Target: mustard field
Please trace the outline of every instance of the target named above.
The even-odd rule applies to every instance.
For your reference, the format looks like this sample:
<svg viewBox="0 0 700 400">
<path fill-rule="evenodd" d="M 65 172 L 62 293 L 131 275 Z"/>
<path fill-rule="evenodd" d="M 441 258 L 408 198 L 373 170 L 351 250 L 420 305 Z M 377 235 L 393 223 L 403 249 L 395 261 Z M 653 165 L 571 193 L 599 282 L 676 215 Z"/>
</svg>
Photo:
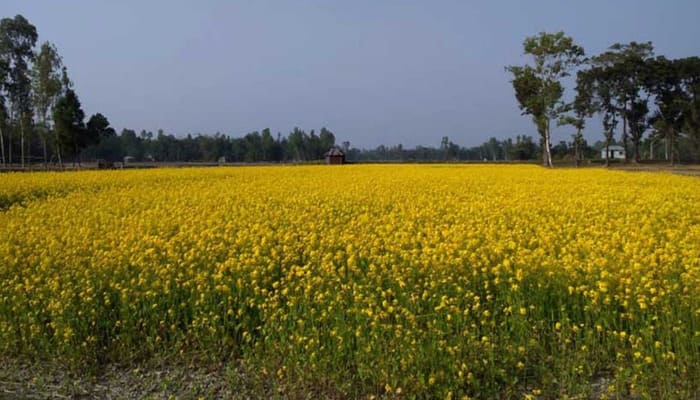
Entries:
<svg viewBox="0 0 700 400">
<path fill-rule="evenodd" d="M 133 363 L 159 357 L 202 358 L 247 365 L 247 371 L 283 391 L 316 393 L 319 398 L 698 398 L 700 394 L 700 179 L 666 174 L 615 172 L 601 169 L 547 170 L 533 166 L 468 166 L 442 165 L 273 166 L 0 174 L 0 354 L 5 357 L 47 361 L 84 371 L 110 363 Z"/>
</svg>

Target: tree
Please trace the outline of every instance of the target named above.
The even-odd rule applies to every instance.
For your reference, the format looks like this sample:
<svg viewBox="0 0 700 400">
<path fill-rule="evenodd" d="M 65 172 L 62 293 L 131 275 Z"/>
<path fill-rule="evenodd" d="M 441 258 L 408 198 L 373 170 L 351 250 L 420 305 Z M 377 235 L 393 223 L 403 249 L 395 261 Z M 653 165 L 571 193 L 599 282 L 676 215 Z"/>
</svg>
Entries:
<svg viewBox="0 0 700 400">
<path fill-rule="evenodd" d="M 643 135 L 648 127 L 646 123 L 647 119 L 649 95 L 645 93 L 649 62 L 654 53 L 652 42 L 639 43 L 634 41 L 628 44 L 616 43 L 609 47 L 609 50 L 593 58 L 592 63 L 596 68 L 604 70 L 612 100 L 622 121 L 622 130 L 621 139 L 624 149 L 628 150 L 628 140 L 632 140 L 634 162 L 639 162 L 639 145 Z M 627 151 L 625 157 L 627 161 Z"/>
<path fill-rule="evenodd" d="M 510 153 L 511 151 L 510 158 L 512 159 L 522 161 L 534 159 L 536 155 L 537 151 L 537 146 L 532 137 L 525 135 L 517 135 L 515 144 L 511 148 Z"/>
<path fill-rule="evenodd" d="M 120 138 L 122 146 L 121 146 L 125 156 L 130 156 L 137 160 L 141 160 L 144 154 L 144 151 L 142 143 L 142 139 L 139 138 L 134 130 L 124 128 L 121 132 Z M 194 141 L 188 134 L 187 142 L 190 144 Z"/>
<path fill-rule="evenodd" d="M 35 55 L 34 63 L 32 71 L 32 84 L 33 100 L 38 121 L 37 125 L 42 145 L 44 161 L 45 165 L 48 161 L 48 144 L 50 128 L 49 121 L 50 112 L 56 102 L 61 94 L 62 90 L 61 72 L 63 67 L 62 60 L 57 51 L 56 47 L 52 44 L 48 42 L 44 42 L 41 46 L 39 53 Z"/>
<path fill-rule="evenodd" d="M 72 89 L 68 89 L 65 94 L 56 103 L 53 113 L 54 124 L 59 143 L 59 147 L 63 149 L 64 154 L 72 153 L 75 164 L 79 155 L 79 150 L 98 140 L 85 128 L 84 119 L 84 113 L 81 107 L 78 97 Z"/>
<path fill-rule="evenodd" d="M 495 161 L 501 158 L 501 143 L 495 137 L 491 137 L 485 144 L 487 152 L 490 156 L 492 161 Z"/>
<path fill-rule="evenodd" d="M 275 144 L 276 146 L 275 140 L 272 135 L 269 128 L 266 128 L 261 131 L 261 137 L 260 141 L 261 145 L 262 161 L 270 161 L 274 159 L 275 153 Z"/>
<path fill-rule="evenodd" d="M 509 66 L 505 69 L 512 74 L 513 78 L 512 82 L 520 109 L 527 115 L 531 115 L 541 137 L 544 149 L 543 154 L 543 164 L 552 168 L 550 121 L 559 119 L 565 110 L 565 105 L 562 101 L 564 90 L 560 80 L 570 75 L 570 70 L 581 62 L 584 55 L 584 50 L 573 42 L 573 38 L 566 36 L 563 32 L 549 33 L 543 32 L 538 35 L 526 38 L 523 44 L 524 53 L 533 57 L 534 66 Z"/>
<path fill-rule="evenodd" d="M 605 143 L 605 166 L 608 167 L 610 162 L 610 153 L 609 148 L 612 143 L 613 145 L 615 129 L 617 125 L 617 109 L 613 104 L 611 100 L 610 91 L 608 87 L 603 84 L 600 87 L 602 101 L 604 113 L 602 122 L 604 131 Z"/>
<path fill-rule="evenodd" d="M 92 145 L 94 152 L 91 156 L 95 157 L 113 160 L 118 157 L 120 151 L 119 142 L 116 137 L 116 131 L 111 127 L 107 118 L 99 112 L 90 117 L 86 125 L 84 135 L 83 144 L 82 149 Z M 99 143 L 101 146 L 97 146 Z"/>
<path fill-rule="evenodd" d="M 570 144 L 565 141 L 562 140 L 557 144 L 552 147 L 552 152 L 553 156 L 560 158 L 558 159 L 562 159 L 565 157 L 570 154 Z"/>
<path fill-rule="evenodd" d="M 332 147 L 335 146 L 335 135 L 331 131 L 324 127 L 322 127 L 319 134 L 320 148 L 321 152 L 321 156 Z"/>
<path fill-rule="evenodd" d="M 696 162 L 700 161 L 700 57 L 694 56 L 677 60 L 678 71 L 681 78 L 684 94 L 685 104 L 682 121 L 683 124 L 681 133 L 686 145 L 685 148 L 691 152 L 692 156 L 692 160 Z"/>
<path fill-rule="evenodd" d="M 96 113 L 90 117 L 86 125 L 87 130 L 89 139 L 88 140 L 96 141 L 96 139 L 102 140 L 100 139 L 116 136 L 116 131 L 111 127 L 109 122 L 107 118 L 100 113 Z"/>
<path fill-rule="evenodd" d="M 5 153 L 4 134 L 7 120 L 8 116 L 8 111 L 6 107 L 6 101 L 3 89 L 4 84 L 7 74 L 8 69 L 4 60 L 0 57 L 0 159 L 3 166 L 4 166 L 6 162 Z"/>
<path fill-rule="evenodd" d="M 305 160 L 306 158 L 304 150 L 304 144 L 308 137 L 306 133 L 302 130 L 297 127 L 296 126 L 290 134 L 289 132 L 288 139 L 289 151 L 295 161 Z"/>
<path fill-rule="evenodd" d="M 670 60 L 660 56 L 650 62 L 647 84 L 647 89 L 654 97 L 657 109 L 649 121 L 654 127 L 658 135 L 665 137 L 668 149 L 666 154 L 670 154 L 670 163 L 674 165 L 676 158 L 676 139 L 684 139 L 686 146 L 694 147 L 696 151 L 700 150 L 700 83 L 700 58 L 692 57 Z M 697 159 L 699 155 L 695 154 L 693 158 Z M 691 149 L 685 149 L 686 153 Z"/>
<path fill-rule="evenodd" d="M 61 84 L 60 95 L 64 96 L 68 90 L 72 89 L 72 83 L 68 76 L 67 72 L 67 68 L 64 64 L 61 69 L 61 79 L 60 77 Z M 61 139 L 58 130 L 54 127 L 53 131 L 54 135 L 54 139 L 55 151 L 59 165 L 63 169 L 63 163 L 61 147 Z M 52 115 L 55 114 L 56 106 L 58 103 L 58 98 L 54 106 Z"/>
<path fill-rule="evenodd" d="M 306 155 L 306 160 L 313 160 L 322 159 L 323 155 L 327 149 L 323 149 L 321 143 L 320 137 L 316 134 L 314 129 L 311 129 L 306 141 L 305 145 L 307 157 Z"/>
<path fill-rule="evenodd" d="M 585 127 L 585 122 L 586 118 L 592 116 L 596 109 L 596 105 L 593 99 L 593 81 L 592 76 L 584 71 L 578 71 L 577 75 L 576 96 L 574 102 L 570 105 L 575 115 L 571 116 L 564 116 L 559 120 L 559 125 L 570 125 L 576 129 L 576 133 L 572 135 L 573 139 L 573 143 L 575 164 L 578 168 L 579 163 L 582 158 L 582 151 L 585 141 L 583 137 L 583 130 Z"/>
<path fill-rule="evenodd" d="M 627 116 L 626 121 L 630 130 L 630 138 L 632 142 L 633 156 L 632 160 L 636 163 L 641 161 L 640 152 L 640 145 L 644 132 L 646 132 L 650 126 L 648 123 L 648 115 L 649 111 L 647 99 L 630 101 L 626 114 Z"/>
<path fill-rule="evenodd" d="M 245 162 L 259 162 L 263 157 L 262 137 L 258 131 L 253 132 L 249 133 L 244 136 L 246 148 L 245 157 Z"/>
<path fill-rule="evenodd" d="M 2 84 L 10 102 L 9 109 L 10 119 L 14 126 L 20 125 L 20 143 L 21 163 L 24 167 L 25 157 L 25 136 L 27 128 L 27 121 L 31 121 L 32 104 L 31 95 L 31 81 L 29 75 L 29 63 L 33 58 L 33 51 L 37 38 L 37 32 L 35 27 L 21 15 L 17 15 L 13 19 L 9 18 L 0 19 L 0 63 L 6 71 Z M 12 145 L 10 136 L 8 142 L 9 162 L 12 162 Z"/>
<path fill-rule="evenodd" d="M 646 83 L 647 89 L 654 97 L 657 108 L 656 113 L 651 117 L 649 122 L 665 137 L 670 148 L 670 164 L 673 165 L 675 161 L 675 141 L 677 134 L 683 129 L 684 118 L 688 105 L 687 94 L 684 90 L 679 61 L 667 59 L 661 55 L 649 63 L 650 72 Z"/>
<path fill-rule="evenodd" d="M 448 159 L 448 155 L 449 147 L 450 142 L 448 136 L 443 136 L 441 140 L 440 150 L 443 152 L 444 158 L 446 160 Z"/>
<path fill-rule="evenodd" d="M 591 113 L 598 113 L 602 114 L 603 131 L 605 140 L 604 144 L 605 152 L 605 165 L 609 167 L 609 146 L 614 142 L 614 134 L 620 112 L 616 99 L 619 71 L 617 71 L 618 66 L 607 64 L 596 58 L 589 69 L 581 71 L 577 74 L 577 80 L 580 85 L 577 96 L 581 96 L 581 98 L 588 106 Z"/>
</svg>

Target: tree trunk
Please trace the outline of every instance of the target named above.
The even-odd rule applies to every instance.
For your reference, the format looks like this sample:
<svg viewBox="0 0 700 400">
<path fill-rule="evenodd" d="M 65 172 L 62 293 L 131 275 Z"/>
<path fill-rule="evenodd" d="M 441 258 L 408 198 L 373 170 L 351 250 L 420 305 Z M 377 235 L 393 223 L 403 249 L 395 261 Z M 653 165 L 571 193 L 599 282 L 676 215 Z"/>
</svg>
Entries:
<svg viewBox="0 0 700 400">
<path fill-rule="evenodd" d="M 48 137 L 47 139 L 48 131 L 46 122 L 46 118 L 42 118 L 40 125 L 40 133 L 39 133 L 42 145 L 43 155 L 43 159 L 44 169 L 48 169 L 48 156 L 47 145 Z"/>
<path fill-rule="evenodd" d="M 675 157 L 674 144 L 674 139 L 675 133 L 673 129 L 670 132 L 670 165 L 673 166 L 674 166 Z"/>
<path fill-rule="evenodd" d="M 551 155 L 550 135 L 549 124 L 549 120 L 546 121 L 544 136 L 543 162 L 545 167 L 551 168 L 553 167 Z"/>
<path fill-rule="evenodd" d="M 25 137 L 24 126 L 24 122 L 22 119 L 20 122 L 20 155 L 21 159 L 20 163 L 23 170 L 25 166 Z"/>
<path fill-rule="evenodd" d="M 580 127 L 579 129 L 578 127 L 576 137 L 574 141 L 574 149 L 575 163 L 575 167 L 579 168 L 580 154 L 580 149 L 581 141 L 580 139 L 582 135 Z"/>
<path fill-rule="evenodd" d="M 628 147 L 628 138 L 627 125 L 627 121 L 626 102 L 625 105 L 625 109 L 622 114 L 622 126 L 623 128 L 622 139 L 624 151 L 624 162 L 627 163 L 629 162 L 628 151 L 627 153 Z"/>
<path fill-rule="evenodd" d="M 45 135 L 45 133 L 42 137 L 43 156 L 44 164 L 44 169 L 48 169 L 48 158 L 47 143 L 47 139 Z"/>
<path fill-rule="evenodd" d="M 1 125 L 0 127 L 0 155 L 3 167 L 4 166 L 6 162 L 5 155 L 4 137 Z"/>
<path fill-rule="evenodd" d="M 608 167 L 609 167 L 609 147 L 610 141 L 608 140 L 606 140 L 605 149 L 605 166 Z"/>
<path fill-rule="evenodd" d="M 55 143 L 57 158 L 60 168 L 63 169 L 63 165 L 60 148 L 60 144 L 58 134 L 54 128 Z"/>
<path fill-rule="evenodd" d="M 78 159 L 77 143 L 78 142 L 74 140 L 73 146 L 74 148 L 74 153 L 73 164 L 74 170 L 76 167 L 76 161 L 79 167 L 80 163 Z"/>
<path fill-rule="evenodd" d="M 11 127 L 8 132 L 8 164 L 12 165 L 12 134 L 13 130 Z"/>
</svg>

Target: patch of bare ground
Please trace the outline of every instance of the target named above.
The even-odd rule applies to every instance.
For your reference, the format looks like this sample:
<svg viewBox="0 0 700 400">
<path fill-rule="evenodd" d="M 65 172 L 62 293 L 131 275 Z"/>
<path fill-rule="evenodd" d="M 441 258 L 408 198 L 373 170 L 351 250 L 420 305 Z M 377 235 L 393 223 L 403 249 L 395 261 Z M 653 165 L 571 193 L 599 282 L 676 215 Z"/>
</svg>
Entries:
<svg viewBox="0 0 700 400">
<path fill-rule="evenodd" d="M 0 357 L 0 400 L 76 399 L 83 400 L 103 399 L 114 400 L 148 399 L 152 400 L 181 399 L 187 400 L 214 399 L 248 400 L 253 399 L 308 400 L 321 398 L 335 400 L 349 397 L 337 391 L 333 384 L 323 384 L 319 381 L 290 384 L 257 365 L 247 365 L 237 362 L 212 362 L 200 359 L 187 362 L 162 359 L 127 365 L 108 365 L 96 373 L 84 374 L 46 362 L 30 362 Z"/>
<path fill-rule="evenodd" d="M 679 164 L 671 166 L 667 163 L 630 163 L 626 164 L 622 163 L 620 164 L 613 164 L 608 168 L 615 170 L 620 170 L 634 172 L 661 172 L 700 177 L 700 165 L 696 164 Z"/>
<path fill-rule="evenodd" d="M 321 398 L 328 399 L 356 398 L 339 392 L 317 381 L 307 384 L 287 385 L 265 370 L 255 366 L 215 363 L 199 360 L 189 363 L 161 360 L 127 366 L 111 365 L 104 368 L 97 374 L 85 375 L 48 363 L 27 362 L 0 358 L 0 400 L 76 399 L 85 400 L 101 399 L 114 400 L 141 399 L 161 400 L 180 399 L 231 399 L 235 400 L 260 399 L 300 400 Z M 568 398 L 596 400 L 608 398 L 607 388 L 612 381 L 608 375 L 602 374 L 590 382 L 590 390 Z M 379 391 L 372 397 L 376 399 L 396 399 L 404 397 L 390 395 Z M 616 393 L 615 398 L 629 400 L 639 399 L 633 392 L 625 394 Z"/>
<path fill-rule="evenodd" d="M 243 378 L 234 376 L 239 372 L 223 365 L 211 364 L 179 364 L 173 365 L 154 363 L 137 366 L 108 366 L 97 374 L 91 375 L 80 374 L 58 366 L 45 363 L 29 363 L 4 359 L 0 363 L 0 399 L 173 399 L 246 398 L 237 396 L 232 390 L 234 382 L 242 382 Z"/>
</svg>

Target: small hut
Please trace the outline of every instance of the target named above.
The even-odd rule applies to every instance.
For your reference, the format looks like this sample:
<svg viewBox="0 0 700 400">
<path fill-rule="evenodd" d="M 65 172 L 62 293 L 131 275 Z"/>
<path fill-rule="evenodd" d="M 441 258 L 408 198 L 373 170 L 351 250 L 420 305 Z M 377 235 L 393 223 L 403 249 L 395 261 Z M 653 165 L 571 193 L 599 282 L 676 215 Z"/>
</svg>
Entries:
<svg viewBox="0 0 700 400">
<path fill-rule="evenodd" d="M 607 158 L 606 155 L 606 148 L 601 149 L 601 159 L 624 159 L 625 157 L 625 151 L 624 147 L 617 145 L 609 145 L 608 148 L 609 154 Z"/>
<path fill-rule="evenodd" d="M 343 151 L 336 147 L 332 147 L 329 151 L 324 154 L 325 159 L 327 164 L 345 164 L 345 155 Z"/>
</svg>

